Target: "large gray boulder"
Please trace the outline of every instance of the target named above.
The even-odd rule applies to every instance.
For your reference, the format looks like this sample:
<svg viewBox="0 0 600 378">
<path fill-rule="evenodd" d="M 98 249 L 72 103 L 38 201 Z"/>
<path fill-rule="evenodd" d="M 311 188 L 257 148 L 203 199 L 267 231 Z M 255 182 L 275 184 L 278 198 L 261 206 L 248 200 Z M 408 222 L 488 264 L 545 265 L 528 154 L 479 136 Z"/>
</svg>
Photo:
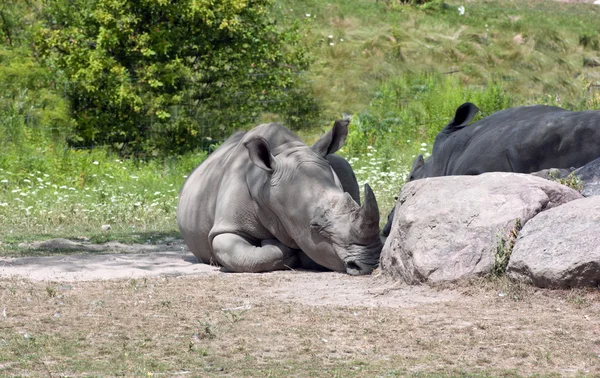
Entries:
<svg viewBox="0 0 600 378">
<path fill-rule="evenodd" d="M 587 198 L 576 200 L 538 215 L 526 224 L 517 238 L 508 267 L 508 275 L 512 278 L 526 281 L 540 287 L 561 288 L 588 286 L 596 286 L 600 284 L 600 195 Z"/>
<path fill-rule="evenodd" d="M 411 182 L 403 187 L 396 205 L 395 216 L 389 236 L 382 251 L 380 264 L 383 272 L 402 279 L 408 283 L 451 281 L 489 273 L 493 270 L 496 247 L 500 238 L 507 235 L 515 226 L 517 219 L 523 225 L 540 212 L 583 197 L 578 192 L 560 184 L 527 174 L 495 172 L 472 176 L 448 176 L 424 179 Z"/>
</svg>

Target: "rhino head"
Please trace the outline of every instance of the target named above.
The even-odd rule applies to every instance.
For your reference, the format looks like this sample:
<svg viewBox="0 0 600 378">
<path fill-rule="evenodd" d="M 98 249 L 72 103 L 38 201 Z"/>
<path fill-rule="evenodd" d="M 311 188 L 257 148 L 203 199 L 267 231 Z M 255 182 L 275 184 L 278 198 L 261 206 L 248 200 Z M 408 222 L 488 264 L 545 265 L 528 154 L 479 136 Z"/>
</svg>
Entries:
<svg viewBox="0 0 600 378">
<path fill-rule="evenodd" d="M 333 128 L 310 147 L 299 141 L 290 142 L 279 146 L 272 150 L 266 140 L 260 137 L 254 137 L 244 142 L 254 166 L 248 173 L 246 179 L 251 196 L 256 202 L 256 211 L 262 222 L 277 239 L 292 248 L 299 248 L 317 264 L 335 271 L 344 271 L 353 275 L 368 274 L 377 266 L 382 245 L 379 236 L 379 212 L 375 197 L 370 187 L 365 184 L 365 199 L 363 205 L 359 206 L 348 193 L 344 192 L 326 157 L 342 147 L 348 131 L 348 121 L 336 121 Z"/>
</svg>

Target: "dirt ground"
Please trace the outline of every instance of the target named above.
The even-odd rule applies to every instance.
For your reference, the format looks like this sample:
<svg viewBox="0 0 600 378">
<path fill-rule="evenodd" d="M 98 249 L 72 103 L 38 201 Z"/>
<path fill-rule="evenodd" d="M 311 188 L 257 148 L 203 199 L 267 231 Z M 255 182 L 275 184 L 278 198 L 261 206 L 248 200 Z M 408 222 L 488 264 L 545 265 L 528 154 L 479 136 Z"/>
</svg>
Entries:
<svg viewBox="0 0 600 378">
<path fill-rule="evenodd" d="M 528 375 L 575 376 L 600 376 L 600 293 L 598 289 L 562 291 L 539 290 L 502 279 L 481 279 L 444 287 L 408 286 L 390 281 L 380 274 L 366 277 L 353 277 L 340 273 L 292 271 L 257 274 L 231 274 L 219 272 L 218 268 L 195 263 L 192 255 L 176 249 L 170 252 L 115 254 L 77 254 L 0 260 L 0 375 L 5 376 L 299 376 L 514 376 Z"/>
</svg>

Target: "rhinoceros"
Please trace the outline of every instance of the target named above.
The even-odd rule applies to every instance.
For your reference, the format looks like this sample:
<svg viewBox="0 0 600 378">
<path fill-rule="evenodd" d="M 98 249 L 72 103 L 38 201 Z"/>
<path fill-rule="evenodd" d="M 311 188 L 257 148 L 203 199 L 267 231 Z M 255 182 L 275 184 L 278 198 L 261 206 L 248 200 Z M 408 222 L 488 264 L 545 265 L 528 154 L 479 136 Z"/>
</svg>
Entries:
<svg viewBox="0 0 600 378">
<path fill-rule="evenodd" d="M 361 207 L 344 188 L 327 157 L 342 147 L 348 132 L 348 121 L 340 120 L 329 131 L 309 148 L 289 129 L 274 123 L 260 125 L 247 132 L 239 132 L 230 137 L 189 175 L 180 192 L 177 214 L 177 222 L 187 246 L 201 262 L 221 265 L 225 271 L 240 272 L 260 272 L 292 268 L 307 260 L 334 271 L 346 272 L 353 275 L 370 273 L 378 263 L 382 245 L 379 236 L 379 212 L 375 196 L 367 184 L 364 189 L 364 201 Z M 343 179 L 347 188 L 352 186 L 352 175 Z M 334 165 L 341 162 L 334 158 Z"/>
<path fill-rule="evenodd" d="M 540 105 L 517 107 L 500 111 L 469 125 L 479 109 L 473 103 L 463 103 L 456 111 L 454 119 L 444 127 L 436 137 L 431 155 L 426 161 L 421 154 L 415 160 L 411 169 L 408 181 L 429 177 L 453 175 L 475 175 L 487 172 L 506 172 L 531 173 L 550 168 L 559 168 L 581 167 L 600 156 L 600 111 L 587 111 L 573 112 L 559 107 Z M 392 212 L 382 234 L 388 236 L 393 216 Z"/>
<path fill-rule="evenodd" d="M 506 172 L 529 173 L 551 168 L 561 168 L 580 167 L 600 156 L 600 111 L 587 111 L 573 112 L 559 107 L 540 105 L 517 107 L 499 111 L 470 125 L 468 124 L 479 110 L 473 103 L 465 103 L 458 108 L 454 118 L 436 137 L 431 155 L 426 162 L 420 154 L 414 162 L 409 179 L 453 175 L 475 175 L 487 172 Z"/>
</svg>

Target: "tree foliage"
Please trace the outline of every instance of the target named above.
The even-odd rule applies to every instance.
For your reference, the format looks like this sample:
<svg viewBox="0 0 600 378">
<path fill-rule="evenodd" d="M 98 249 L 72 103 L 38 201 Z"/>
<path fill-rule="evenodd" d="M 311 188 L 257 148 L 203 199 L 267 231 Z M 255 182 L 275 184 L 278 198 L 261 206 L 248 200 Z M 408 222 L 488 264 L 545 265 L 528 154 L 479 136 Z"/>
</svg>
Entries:
<svg viewBox="0 0 600 378">
<path fill-rule="evenodd" d="M 236 128 L 245 127 L 264 111 L 282 114 L 292 127 L 299 125 L 300 120 L 314 112 L 312 96 L 301 86 L 298 74 L 308 68 L 309 60 L 305 48 L 300 44 L 297 24 L 282 29 L 269 15 L 270 0 L 46 0 L 43 8 L 45 25 L 38 33 L 35 43 L 44 60 L 65 83 L 76 125 L 76 136 L 71 142 L 76 145 L 108 144 L 126 154 L 153 155 L 190 150 L 198 147 L 206 136 L 226 135 Z"/>
</svg>

